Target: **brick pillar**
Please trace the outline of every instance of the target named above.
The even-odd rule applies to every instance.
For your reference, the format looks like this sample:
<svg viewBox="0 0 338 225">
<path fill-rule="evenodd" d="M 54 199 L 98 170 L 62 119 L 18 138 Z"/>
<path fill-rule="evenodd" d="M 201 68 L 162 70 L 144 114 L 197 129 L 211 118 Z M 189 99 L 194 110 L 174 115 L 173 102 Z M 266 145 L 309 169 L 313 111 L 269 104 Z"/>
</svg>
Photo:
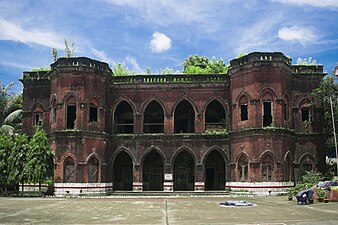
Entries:
<svg viewBox="0 0 338 225">
<path fill-rule="evenodd" d="M 198 164 L 195 168 L 195 191 L 204 191 L 205 189 L 205 184 L 204 179 L 205 181 L 204 173 L 204 169 L 202 164 Z"/>
<path fill-rule="evenodd" d="M 134 165 L 133 170 L 133 191 L 136 192 L 141 192 L 143 189 L 143 182 L 141 180 L 141 166 L 139 165 Z"/>
</svg>

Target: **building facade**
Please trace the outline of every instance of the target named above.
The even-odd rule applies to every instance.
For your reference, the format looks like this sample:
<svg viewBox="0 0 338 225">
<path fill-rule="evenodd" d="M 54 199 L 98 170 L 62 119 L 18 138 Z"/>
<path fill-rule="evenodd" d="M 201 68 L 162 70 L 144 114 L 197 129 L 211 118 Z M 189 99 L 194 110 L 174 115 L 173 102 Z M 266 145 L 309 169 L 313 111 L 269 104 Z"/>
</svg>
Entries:
<svg viewBox="0 0 338 225">
<path fill-rule="evenodd" d="M 325 137 L 322 132 L 323 124 L 323 108 L 316 108 L 310 92 L 319 85 L 320 81 L 325 74 L 321 65 L 302 66 L 291 64 L 291 60 L 280 53 L 265 53 L 255 52 L 231 61 L 228 75 L 189 75 L 185 74 L 160 75 L 113 76 L 108 64 L 87 58 L 60 58 L 52 64 L 50 72 L 24 72 L 22 82 L 24 86 L 23 121 L 23 131 L 32 136 L 35 126 L 41 126 L 48 134 L 50 145 L 55 154 L 54 173 L 56 195 L 75 194 L 106 194 L 118 191 L 151 191 L 162 192 L 183 191 L 187 192 L 237 190 L 242 189 L 265 192 L 279 192 L 292 185 L 308 170 L 316 169 L 323 171 L 325 166 Z"/>
</svg>

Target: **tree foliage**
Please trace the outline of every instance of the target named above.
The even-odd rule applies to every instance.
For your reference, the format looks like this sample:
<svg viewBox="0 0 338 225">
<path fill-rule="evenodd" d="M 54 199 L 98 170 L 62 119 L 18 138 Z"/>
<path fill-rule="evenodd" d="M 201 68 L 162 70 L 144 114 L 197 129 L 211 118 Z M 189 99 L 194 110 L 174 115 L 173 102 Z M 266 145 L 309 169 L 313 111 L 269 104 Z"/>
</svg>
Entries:
<svg viewBox="0 0 338 225">
<path fill-rule="evenodd" d="M 27 154 L 27 162 L 24 167 L 24 172 L 25 170 L 27 182 L 32 183 L 38 183 L 40 184 L 44 182 L 48 179 L 52 178 L 53 174 L 53 154 L 48 142 L 46 134 L 44 130 L 38 128 L 33 136 L 33 137 L 29 143 L 29 148 Z"/>
<path fill-rule="evenodd" d="M 68 40 L 64 39 L 65 49 L 65 53 L 66 53 L 65 57 L 68 58 L 72 57 L 75 50 L 74 47 L 75 42 L 74 44 L 74 42 L 70 45 L 72 46 L 69 46 L 67 41 Z"/>
<path fill-rule="evenodd" d="M 184 68 L 183 73 L 188 74 L 226 74 L 228 70 L 228 66 L 226 66 L 222 58 L 218 60 L 214 57 L 212 57 L 211 61 L 210 59 L 204 56 L 200 56 L 197 54 L 193 55 L 191 55 L 183 62 L 183 66 Z"/>
<path fill-rule="evenodd" d="M 11 151 L 14 145 L 14 143 L 12 137 L 4 133 L 0 135 L 0 184 L 6 185 L 9 184 L 9 171 L 10 173 L 9 166 L 9 156 L 11 155 Z"/>
<path fill-rule="evenodd" d="M 10 155 L 8 158 L 9 177 L 9 181 L 12 182 L 24 184 L 27 180 L 27 175 L 25 169 L 25 165 L 27 162 L 27 153 L 29 150 L 29 143 L 27 135 L 23 134 L 18 134 L 15 139 L 13 147 Z"/>
<path fill-rule="evenodd" d="M 22 94 L 15 94 L 11 93 L 11 87 L 15 84 L 14 82 L 6 86 L 3 85 L 1 81 L 0 82 L 0 133 L 14 134 L 15 130 L 20 130 L 22 115 Z"/>
<path fill-rule="evenodd" d="M 334 77 L 332 76 L 326 76 L 321 82 L 318 88 L 314 89 L 312 95 L 317 99 L 316 103 L 323 107 L 324 119 L 324 131 L 327 135 L 326 144 L 326 149 L 329 155 L 333 156 L 336 151 L 335 148 L 335 143 L 333 125 L 333 120 L 335 123 L 336 134 L 338 132 L 337 128 L 338 120 L 338 87 Z M 327 175 L 329 176 L 335 173 L 336 169 L 330 165 L 327 169 Z M 332 104 L 332 110 L 331 110 L 331 102 Z"/>
<path fill-rule="evenodd" d="M 317 61 L 312 59 L 312 57 L 308 57 L 310 58 L 303 58 L 305 59 L 299 58 L 297 58 L 297 62 L 296 65 L 318 65 Z"/>
<path fill-rule="evenodd" d="M 129 70 L 128 69 L 124 64 L 119 64 L 117 65 L 113 65 L 112 72 L 113 72 L 113 76 L 122 76 L 135 75 L 135 72 L 133 72 Z"/>
</svg>

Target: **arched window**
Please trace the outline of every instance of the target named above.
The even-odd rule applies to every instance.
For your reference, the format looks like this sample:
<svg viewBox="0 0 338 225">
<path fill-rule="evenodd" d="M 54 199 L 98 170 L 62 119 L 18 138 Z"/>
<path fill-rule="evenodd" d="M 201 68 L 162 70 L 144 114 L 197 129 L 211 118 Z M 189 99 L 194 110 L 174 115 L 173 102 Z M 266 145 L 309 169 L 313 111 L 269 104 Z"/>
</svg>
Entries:
<svg viewBox="0 0 338 225">
<path fill-rule="evenodd" d="M 262 97 L 262 102 L 263 110 L 262 108 L 263 122 L 263 127 L 269 126 L 273 125 L 273 97 L 271 93 L 270 92 L 266 92 Z"/>
<path fill-rule="evenodd" d="M 304 99 L 300 104 L 301 121 L 301 122 L 305 123 L 303 122 L 311 122 L 313 119 L 313 112 L 311 108 L 311 103 L 309 99 Z"/>
<path fill-rule="evenodd" d="M 195 131 L 195 112 L 193 108 L 190 103 L 186 100 L 182 100 L 177 106 L 175 109 L 174 120 L 175 120 L 174 125 L 175 134 L 176 133 L 194 133 Z"/>
<path fill-rule="evenodd" d="M 283 116 L 284 120 L 287 120 L 285 121 L 289 120 L 289 101 L 287 97 L 284 98 L 283 109 Z"/>
<path fill-rule="evenodd" d="M 161 106 L 158 102 L 154 101 L 152 101 L 146 108 L 144 114 L 144 133 L 163 133 L 164 131 L 164 114 L 163 110 Z"/>
<path fill-rule="evenodd" d="M 240 99 L 239 101 L 240 109 L 240 119 L 241 121 L 245 121 L 248 120 L 248 99 L 247 97 L 243 95 Z"/>
<path fill-rule="evenodd" d="M 88 169 L 88 183 L 98 183 L 99 168 L 99 164 L 98 160 L 94 157 L 90 159 L 87 165 Z"/>
<path fill-rule="evenodd" d="M 239 181 L 244 182 L 244 181 L 248 181 L 248 161 L 247 157 L 246 157 L 243 155 L 239 158 L 238 163 L 238 175 Z"/>
<path fill-rule="evenodd" d="M 116 133 L 126 133 L 130 134 L 133 133 L 134 124 L 134 120 L 133 111 L 131 107 L 126 101 L 122 101 L 117 107 L 114 114 L 114 129 Z"/>
<path fill-rule="evenodd" d="M 64 183 L 75 183 L 75 167 L 73 159 L 71 157 L 67 157 L 64 162 Z"/>
<path fill-rule="evenodd" d="M 66 108 L 66 128 L 69 129 L 75 129 L 76 127 L 76 110 L 77 112 L 76 102 L 75 98 L 72 96 L 67 99 Z"/>
<path fill-rule="evenodd" d="M 267 155 L 265 155 L 262 160 L 261 162 L 262 180 L 265 181 L 272 181 L 274 166 L 274 162 L 271 156 Z"/>
<path fill-rule="evenodd" d="M 223 130 L 226 126 L 226 122 L 225 111 L 223 107 L 217 100 L 214 100 L 210 103 L 209 103 L 206 109 L 205 116 L 205 124 L 206 130 Z"/>
</svg>

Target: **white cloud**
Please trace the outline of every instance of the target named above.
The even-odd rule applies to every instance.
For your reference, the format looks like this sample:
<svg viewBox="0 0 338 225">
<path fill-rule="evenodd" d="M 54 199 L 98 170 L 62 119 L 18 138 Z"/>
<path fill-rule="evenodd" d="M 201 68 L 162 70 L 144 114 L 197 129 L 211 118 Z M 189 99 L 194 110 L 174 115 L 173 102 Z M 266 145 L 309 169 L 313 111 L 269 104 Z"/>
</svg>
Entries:
<svg viewBox="0 0 338 225">
<path fill-rule="evenodd" d="M 274 2 L 279 2 L 283 4 L 287 4 L 301 6 L 307 5 L 317 7 L 326 8 L 335 7 L 333 8 L 338 8 L 338 1 L 336 0 L 270 0 Z"/>
<path fill-rule="evenodd" d="M 165 33 L 156 32 L 151 36 L 153 36 L 152 40 L 150 42 L 150 48 L 152 51 L 153 52 L 157 53 L 161 53 L 161 52 L 169 50 L 171 47 L 171 43 L 172 43 L 171 39 L 164 34 Z"/>
<path fill-rule="evenodd" d="M 9 40 L 14 41 L 21 42 L 25 44 L 35 44 L 61 49 L 64 47 L 63 38 L 60 37 L 55 33 L 49 31 L 45 31 L 37 29 L 24 29 L 23 26 L 19 25 L 16 24 L 0 18 L 0 40 Z"/>
<path fill-rule="evenodd" d="M 101 51 L 94 48 L 91 48 L 91 50 L 95 57 L 97 57 L 99 61 L 101 61 L 105 62 L 109 64 L 114 64 L 114 62 L 111 58 L 110 59 L 104 51 Z"/>
<path fill-rule="evenodd" d="M 143 72 L 135 57 L 128 55 L 127 55 L 125 59 L 127 63 L 128 63 L 132 66 L 131 70 L 137 72 L 137 73 L 141 73 Z"/>
<path fill-rule="evenodd" d="M 285 41 L 298 42 L 302 45 L 304 46 L 308 44 L 314 43 L 314 42 L 318 41 L 319 37 L 316 34 L 313 28 L 307 28 L 295 26 L 291 26 L 293 27 L 283 27 L 279 29 L 278 34 L 278 38 L 279 38 Z"/>
</svg>

